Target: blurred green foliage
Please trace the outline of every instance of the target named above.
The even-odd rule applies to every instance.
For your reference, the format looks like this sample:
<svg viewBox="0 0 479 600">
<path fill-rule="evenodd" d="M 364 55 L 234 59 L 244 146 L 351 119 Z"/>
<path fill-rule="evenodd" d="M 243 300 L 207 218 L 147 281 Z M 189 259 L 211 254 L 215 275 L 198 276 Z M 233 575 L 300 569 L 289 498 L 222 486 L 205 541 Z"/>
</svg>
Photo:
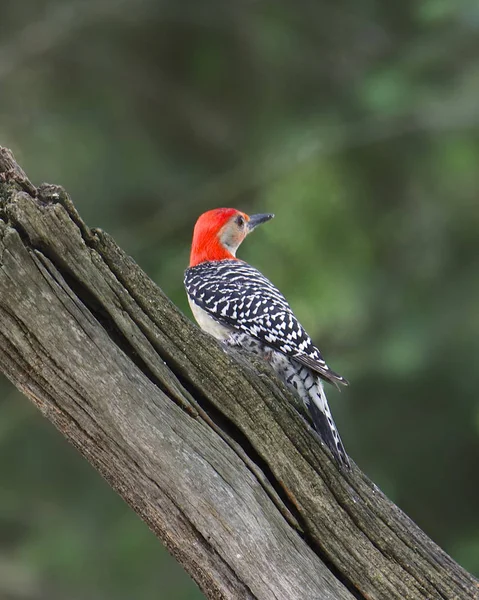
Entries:
<svg viewBox="0 0 479 600">
<path fill-rule="evenodd" d="M 362 469 L 431 536 L 469 570 L 479 574 L 479 166 L 479 4 L 473 0 L 338 1 L 130 0 L 3 0 L 0 23 L 0 144 L 11 147 L 33 181 L 64 184 L 88 224 L 107 229 L 181 308 L 188 311 L 181 281 L 196 216 L 211 207 L 232 205 L 250 212 L 275 212 L 276 219 L 249 238 L 240 253 L 279 285 L 332 366 L 352 382 L 340 396 L 333 390 L 328 394 L 348 451 Z M 137 518 L 18 392 L 2 381 L 0 401 L 0 598 L 7 600 L 201 598 L 200 593 Z"/>
</svg>

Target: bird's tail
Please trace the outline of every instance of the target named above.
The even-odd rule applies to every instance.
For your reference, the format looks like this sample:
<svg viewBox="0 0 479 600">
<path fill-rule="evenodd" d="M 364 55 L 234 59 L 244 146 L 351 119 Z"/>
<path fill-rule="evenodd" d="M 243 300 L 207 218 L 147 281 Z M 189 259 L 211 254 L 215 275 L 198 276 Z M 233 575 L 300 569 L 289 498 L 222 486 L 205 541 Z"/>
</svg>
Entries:
<svg viewBox="0 0 479 600">
<path fill-rule="evenodd" d="M 319 376 L 306 367 L 301 367 L 297 372 L 299 379 L 299 385 L 294 385 L 300 394 L 311 415 L 314 427 L 324 443 L 328 446 L 339 465 L 350 468 L 350 462 L 331 414 L 323 386 L 323 383 Z"/>
<path fill-rule="evenodd" d="M 281 352 L 273 350 L 264 344 L 244 334 L 235 334 L 227 340 L 226 346 L 241 345 L 250 351 L 261 356 L 270 363 L 275 371 L 282 379 L 301 399 L 310 412 L 314 428 L 322 440 L 328 447 L 339 465 L 350 469 L 350 462 L 331 414 L 320 376 L 307 366 L 289 358 Z"/>
<path fill-rule="evenodd" d="M 310 389 L 311 402 L 308 407 L 312 418 L 314 427 L 322 439 L 329 448 L 340 465 L 350 468 L 350 461 L 332 417 L 323 387 L 323 384 L 319 377 L 314 390 Z"/>
</svg>

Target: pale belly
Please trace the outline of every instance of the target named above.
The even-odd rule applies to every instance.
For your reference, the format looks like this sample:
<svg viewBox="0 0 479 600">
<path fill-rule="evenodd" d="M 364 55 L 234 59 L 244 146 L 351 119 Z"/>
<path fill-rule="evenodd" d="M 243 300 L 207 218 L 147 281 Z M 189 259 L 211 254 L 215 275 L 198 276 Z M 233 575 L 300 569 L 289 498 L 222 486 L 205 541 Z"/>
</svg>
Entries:
<svg viewBox="0 0 479 600">
<path fill-rule="evenodd" d="M 189 304 L 193 314 L 197 322 L 202 329 L 220 341 L 226 340 L 230 335 L 232 329 L 223 325 L 214 320 L 208 313 L 198 306 L 188 297 Z"/>
</svg>

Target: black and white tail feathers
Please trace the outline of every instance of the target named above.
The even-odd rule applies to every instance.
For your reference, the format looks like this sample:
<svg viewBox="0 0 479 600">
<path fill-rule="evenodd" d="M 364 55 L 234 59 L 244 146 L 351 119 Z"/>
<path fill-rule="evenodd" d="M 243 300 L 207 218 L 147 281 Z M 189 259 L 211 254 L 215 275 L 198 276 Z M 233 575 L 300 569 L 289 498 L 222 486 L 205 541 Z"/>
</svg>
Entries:
<svg viewBox="0 0 479 600">
<path fill-rule="evenodd" d="M 322 439 L 329 448 L 340 465 L 350 468 L 350 462 L 342 442 L 335 424 L 332 418 L 323 387 L 323 382 L 316 376 L 317 381 L 315 384 L 316 388 L 315 392 L 310 395 L 314 396 L 308 407 L 310 413 L 313 421 L 314 427 Z M 316 394 L 321 398 L 320 401 L 322 408 L 319 407 L 315 398 Z"/>
<path fill-rule="evenodd" d="M 329 448 L 338 464 L 350 468 L 350 462 L 331 414 L 324 389 L 323 382 L 319 376 L 308 368 L 299 364 L 295 364 L 292 360 L 288 366 L 285 381 L 289 387 L 294 388 L 297 392 L 310 412 L 314 427 L 322 440 Z"/>
<path fill-rule="evenodd" d="M 307 408 L 311 416 L 314 428 L 323 442 L 327 445 L 337 463 L 342 467 L 350 468 L 350 462 L 331 414 L 323 386 L 323 382 L 320 376 L 308 367 L 273 349 L 261 342 L 243 333 L 233 332 L 225 342 L 225 347 L 232 346 L 240 346 L 253 353 L 261 356 L 269 362 L 277 374 L 301 399 Z"/>
</svg>

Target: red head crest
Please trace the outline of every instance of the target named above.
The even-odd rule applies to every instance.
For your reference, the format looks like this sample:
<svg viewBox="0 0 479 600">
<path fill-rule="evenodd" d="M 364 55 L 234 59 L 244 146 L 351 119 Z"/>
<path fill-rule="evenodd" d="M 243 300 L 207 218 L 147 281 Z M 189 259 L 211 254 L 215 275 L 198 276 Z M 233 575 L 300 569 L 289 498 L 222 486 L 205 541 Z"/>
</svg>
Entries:
<svg viewBox="0 0 479 600">
<path fill-rule="evenodd" d="M 203 262 L 230 259 L 236 259 L 235 254 L 238 247 L 247 235 L 259 224 L 273 218 L 271 214 L 254 215 L 250 217 L 237 209 L 229 208 L 217 208 L 204 213 L 198 218 L 194 229 L 190 260 L 190 268 Z"/>
</svg>

